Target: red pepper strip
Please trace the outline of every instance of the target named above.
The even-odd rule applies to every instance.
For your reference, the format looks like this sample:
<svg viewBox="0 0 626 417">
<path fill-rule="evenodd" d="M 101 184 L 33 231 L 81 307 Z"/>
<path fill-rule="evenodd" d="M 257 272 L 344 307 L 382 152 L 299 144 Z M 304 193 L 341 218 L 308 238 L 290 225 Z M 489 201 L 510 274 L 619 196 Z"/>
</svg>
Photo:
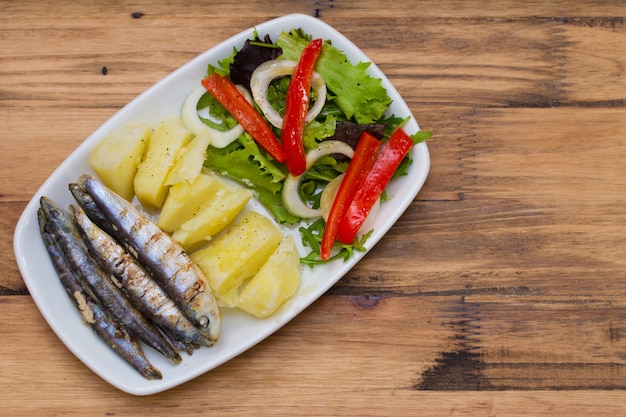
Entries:
<svg viewBox="0 0 626 417">
<path fill-rule="evenodd" d="M 401 129 L 397 129 L 383 147 L 375 163 L 362 184 L 357 191 L 352 201 L 340 223 L 337 238 L 338 241 L 345 244 L 352 244 L 358 231 L 365 221 L 375 203 L 379 198 L 385 188 L 391 179 L 398 166 L 413 146 L 413 142 L 409 136 Z"/>
<path fill-rule="evenodd" d="M 211 93 L 257 142 L 262 147 L 276 160 L 281 163 L 285 161 L 286 155 L 276 137 L 270 127 L 256 110 L 229 79 L 216 73 L 213 73 L 201 81 L 202 85 Z"/>
<path fill-rule="evenodd" d="M 371 134 L 364 132 L 361 136 L 358 142 L 353 156 L 335 197 L 329 213 L 322 240 L 320 251 L 320 256 L 323 261 L 330 257 L 331 250 L 337 236 L 340 224 L 349 206 L 355 195 L 362 186 L 365 179 L 375 162 L 379 151 L 381 147 L 381 142 Z"/>
<path fill-rule="evenodd" d="M 314 39 L 304 48 L 298 63 L 292 75 L 286 96 L 285 107 L 282 129 L 281 144 L 287 156 L 285 163 L 290 173 L 296 176 L 301 175 L 306 169 L 306 160 L 303 139 L 303 133 L 309 108 L 311 81 L 314 67 L 323 45 L 323 39 Z"/>
</svg>

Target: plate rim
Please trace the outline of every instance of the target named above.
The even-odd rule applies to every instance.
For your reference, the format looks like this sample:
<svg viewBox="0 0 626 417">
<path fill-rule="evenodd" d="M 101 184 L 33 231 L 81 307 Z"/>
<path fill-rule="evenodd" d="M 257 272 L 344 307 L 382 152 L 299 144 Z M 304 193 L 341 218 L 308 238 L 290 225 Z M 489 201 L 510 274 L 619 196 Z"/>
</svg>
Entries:
<svg viewBox="0 0 626 417">
<path fill-rule="evenodd" d="M 129 109 L 163 87 L 185 71 L 202 61 L 206 67 L 209 58 L 220 50 L 250 36 L 251 31 L 256 30 L 262 33 L 269 31 L 280 31 L 279 27 L 284 24 L 292 28 L 296 28 L 305 24 L 325 33 L 325 38 L 338 39 L 352 47 L 346 53 L 371 63 L 369 70 L 382 78 L 389 96 L 400 98 L 400 105 L 405 107 L 411 117 L 410 124 L 419 131 L 419 126 L 415 117 L 406 103 L 391 82 L 372 60 L 356 45 L 333 27 L 318 18 L 299 13 L 294 13 L 271 19 L 244 30 L 222 41 L 183 64 L 135 97 L 105 121 L 73 150 L 41 185 L 27 204 L 17 222 L 13 238 L 14 252 L 20 272 L 31 297 L 49 326 L 69 350 L 91 370 L 114 387 L 133 395 L 150 395 L 173 388 L 212 370 L 254 346 L 281 328 L 315 301 L 344 276 L 375 246 L 404 213 L 423 186 L 430 171 L 430 156 L 425 141 L 413 147 L 412 156 L 419 156 L 420 168 L 409 190 L 410 199 L 406 197 L 392 211 L 385 223 L 389 225 L 383 233 L 366 243 L 367 252 L 358 254 L 348 262 L 335 267 L 335 276 L 316 288 L 317 295 L 308 302 L 295 308 L 291 313 L 285 315 L 286 319 L 274 326 L 267 326 L 267 331 L 245 343 L 209 367 L 191 370 L 175 380 L 167 380 L 155 381 L 148 381 L 144 386 L 134 386 L 113 377 L 102 369 L 101 363 L 92 361 L 67 333 L 61 329 L 58 322 L 48 313 L 48 308 L 40 297 L 40 290 L 35 279 L 30 274 L 28 263 L 29 259 L 24 250 L 27 238 L 33 237 L 27 233 L 34 226 L 39 199 L 53 183 L 61 181 L 60 177 L 72 170 L 69 164 L 80 155 L 86 154 L 89 148 L 118 122 Z M 76 178 L 66 178 L 68 183 Z M 75 319 L 79 319 L 79 315 L 75 314 Z"/>
</svg>

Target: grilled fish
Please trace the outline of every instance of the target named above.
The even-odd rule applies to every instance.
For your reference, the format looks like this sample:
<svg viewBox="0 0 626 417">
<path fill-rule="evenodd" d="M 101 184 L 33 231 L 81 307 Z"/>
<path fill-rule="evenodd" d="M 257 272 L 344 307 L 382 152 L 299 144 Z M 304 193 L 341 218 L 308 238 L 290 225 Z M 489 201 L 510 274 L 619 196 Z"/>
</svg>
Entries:
<svg viewBox="0 0 626 417">
<path fill-rule="evenodd" d="M 89 287 L 91 292 L 115 320 L 122 324 L 140 340 L 157 350 L 173 363 L 178 363 L 183 360 L 170 342 L 162 335 L 153 323 L 146 319 L 129 301 L 101 268 L 88 251 L 88 247 L 79 233 L 78 229 L 68 213 L 47 197 L 42 196 L 39 201 L 51 235 L 53 235 L 58 246 L 64 254 L 68 264 L 80 282 Z"/>
<path fill-rule="evenodd" d="M 78 182 L 94 200 L 100 211 L 112 225 L 118 238 L 126 248 L 152 275 L 159 284 L 169 295 L 200 332 L 213 344 L 219 337 L 221 320 L 216 300 L 199 267 L 193 263 L 182 247 L 130 203 L 109 189 L 93 176 L 86 174 L 81 176 Z"/>
<path fill-rule="evenodd" d="M 105 271 L 115 278 L 136 307 L 141 311 L 169 336 L 172 342 L 181 341 L 190 346 L 210 346 L 210 342 L 202 335 L 182 313 L 178 307 L 137 261 L 112 237 L 95 224 L 82 208 L 71 205 L 71 213 L 82 235 L 95 256 Z"/>
<path fill-rule="evenodd" d="M 94 330 L 97 335 L 121 357 L 138 371 L 144 377 L 149 380 L 162 379 L 162 373 L 150 363 L 137 339 L 111 317 L 92 297 L 84 288 L 71 269 L 64 255 L 57 245 L 53 235 L 50 231 L 43 210 L 39 208 L 38 213 L 39 227 L 44 243 L 57 274 L 64 288 L 79 311 L 84 321 Z"/>
<path fill-rule="evenodd" d="M 76 183 L 70 183 L 69 188 L 76 201 L 88 218 L 94 225 L 116 241 L 119 247 L 121 246 L 117 240 L 115 231 L 110 222 L 104 217 L 91 197 L 84 189 L 83 187 Z M 188 354 L 192 354 L 194 349 L 200 345 L 188 343 L 171 333 L 168 326 L 160 328 L 168 337 L 177 350 L 182 351 L 186 351 Z M 107 269 L 107 261 L 97 254 L 96 248 L 92 248 L 102 267 L 108 270 L 109 274 L 116 275 L 111 271 L 110 266 Z M 139 301 L 135 299 L 133 301 L 146 316 L 152 316 L 145 309 L 151 310 L 147 306 L 142 308 L 143 301 Z M 132 298 L 134 297 L 132 291 L 125 291 Z M 88 237 L 83 234 L 83 236 L 88 242 Z M 153 316 L 153 321 L 160 321 Z"/>
</svg>

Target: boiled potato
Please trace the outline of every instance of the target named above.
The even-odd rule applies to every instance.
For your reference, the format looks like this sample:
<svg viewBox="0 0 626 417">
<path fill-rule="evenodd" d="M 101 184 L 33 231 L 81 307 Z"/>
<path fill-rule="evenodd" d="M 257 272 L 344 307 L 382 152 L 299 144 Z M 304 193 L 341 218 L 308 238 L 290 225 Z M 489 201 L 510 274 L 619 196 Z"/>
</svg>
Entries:
<svg viewBox="0 0 626 417">
<path fill-rule="evenodd" d="M 180 150 L 193 138 L 193 134 L 183 125 L 179 116 L 164 118 L 156 127 L 149 142 L 144 159 L 138 166 L 134 181 L 135 194 L 142 205 L 154 208 L 160 208 L 164 202 L 168 189 L 165 182 L 169 172 Z"/>
<path fill-rule="evenodd" d="M 236 306 L 249 314 L 262 318 L 270 316 L 288 299 L 294 295 L 300 283 L 300 257 L 292 235 L 287 235 L 278 248 L 244 288 L 239 295 Z"/>
<path fill-rule="evenodd" d="M 218 180 L 219 189 L 201 206 L 197 209 L 195 215 L 180 225 L 172 234 L 173 239 L 180 243 L 185 249 L 190 250 L 205 242 L 210 240 L 232 222 L 243 209 L 252 196 L 251 191 L 237 184 L 231 184 L 222 180 Z"/>
<path fill-rule="evenodd" d="M 169 186 L 183 182 L 191 183 L 202 171 L 204 161 L 206 157 L 206 150 L 210 142 L 209 137 L 204 137 L 196 136 L 180 151 L 165 181 L 165 185 Z"/>
<path fill-rule="evenodd" d="M 261 214 L 251 211 L 242 216 L 241 220 L 211 242 L 204 248 L 199 249 L 191 253 L 191 258 L 201 269 L 204 273 L 210 286 L 218 300 L 239 288 L 245 280 L 255 275 L 270 256 L 278 247 L 283 239 L 282 232 L 271 220 Z"/>
<path fill-rule="evenodd" d="M 88 158 L 88 163 L 101 179 L 105 185 L 126 199 L 130 201 L 135 194 L 133 185 L 137 167 L 141 161 L 152 133 L 151 124 L 143 120 L 136 120 L 113 131 L 101 140 L 91 151 Z"/>
<path fill-rule="evenodd" d="M 209 200 L 213 198 L 217 192 L 221 189 L 223 182 L 218 176 L 208 173 L 200 173 L 193 182 L 189 183 L 185 181 L 175 184 L 170 187 L 166 198 L 162 207 L 156 224 L 163 230 L 169 233 L 173 232 L 183 224 L 199 212 L 202 207 L 208 204 Z"/>
</svg>

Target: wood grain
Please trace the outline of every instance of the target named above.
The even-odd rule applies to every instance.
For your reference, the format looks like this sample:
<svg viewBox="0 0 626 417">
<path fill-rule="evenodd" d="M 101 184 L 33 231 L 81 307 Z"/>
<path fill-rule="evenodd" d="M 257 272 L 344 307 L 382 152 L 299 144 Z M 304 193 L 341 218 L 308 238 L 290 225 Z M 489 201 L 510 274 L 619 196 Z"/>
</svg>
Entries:
<svg viewBox="0 0 626 417">
<path fill-rule="evenodd" d="M 0 384 L 13 394 L 5 399 L 6 415 L 58 414 L 80 416 L 97 410 L 106 415 L 168 414 L 173 406 L 181 416 L 201 413 L 220 415 L 295 415 L 369 416 L 413 412 L 419 415 L 491 415 L 498 409 L 498 415 L 519 416 L 547 412 L 553 415 L 618 415 L 626 411 L 617 386 L 605 391 L 608 380 L 623 381 L 623 367 L 598 357 L 603 354 L 592 349 L 595 340 L 614 339 L 614 351 L 604 353 L 608 359 L 617 352 L 624 330 L 614 329 L 609 333 L 592 330 L 619 310 L 609 302 L 593 302 L 597 320 L 593 320 L 573 303 L 543 302 L 544 308 L 536 308 L 534 299 L 516 299 L 513 306 L 529 310 L 527 321 L 516 323 L 503 319 L 511 304 L 499 296 L 452 298 L 445 296 L 423 297 L 388 297 L 375 302 L 354 297 L 326 296 L 270 338 L 224 365 L 175 389 L 149 397 L 135 397 L 121 393 L 94 375 L 68 351 L 49 329 L 28 297 L 7 296 L 0 298 L 1 328 L 4 337 L 0 352 L 9 366 L 0 376 Z M 567 330 L 569 320 L 582 318 L 578 331 L 554 333 L 555 325 Z M 569 336 L 591 331 L 572 346 Z M 527 383 L 547 381 L 552 383 L 519 388 L 520 381 Z M 545 343 L 533 347 L 526 342 L 530 337 Z M 597 377 L 590 381 L 585 369 L 593 368 Z"/>
<path fill-rule="evenodd" d="M 0 397 L 3 415 L 110 415 L 329 416 L 438 415 L 475 416 L 625 416 L 626 362 L 626 167 L 626 32 L 623 3 L 618 1 L 344 1 L 264 1 L 191 3 L 179 1 L 95 2 L 0 0 L 0 335 Z M 429 143 L 431 170 L 424 188 L 387 236 L 327 294 L 277 333 L 228 363 L 175 389 L 146 398 L 129 396 L 108 385 L 77 360 L 50 329 L 29 296 L 13 255 L 12 236 L 21 212 L 43 182 L 84 139 L 135 96 L 195 56 L 244 29 L 286 13 L 303 13 L 321 18 L 351 39 L 381 68 L 408 103 L 422 129 L 435 132 Z"/>
</svg>

